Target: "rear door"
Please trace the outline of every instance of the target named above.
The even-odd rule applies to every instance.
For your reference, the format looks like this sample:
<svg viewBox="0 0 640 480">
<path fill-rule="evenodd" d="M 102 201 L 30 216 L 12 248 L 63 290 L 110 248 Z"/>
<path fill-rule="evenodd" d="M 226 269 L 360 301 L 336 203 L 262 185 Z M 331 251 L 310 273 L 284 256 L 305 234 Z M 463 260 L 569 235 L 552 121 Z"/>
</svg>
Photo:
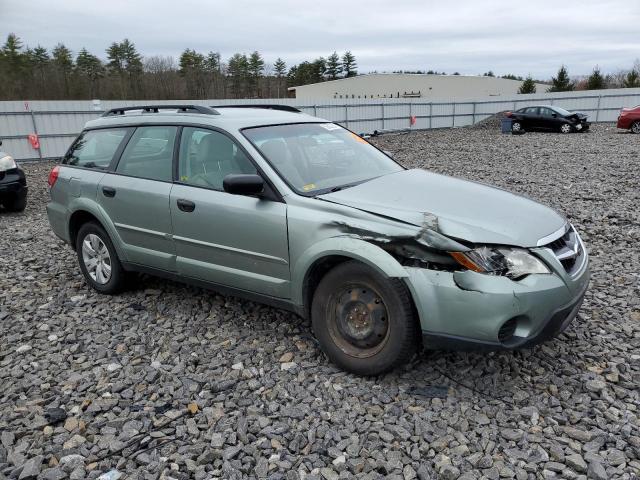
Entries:
<svg viewBox="0 0 640 480">
<path fill-rule="evenodd" d="M 171 193 L 170 205 L 173 227 L 173 237 L 177 255 L 176 264 L 178 272 L 184 276 L 203 280 L 217 284 L 287 299 L 290 295 L 290 281 L 287 227 L 287 208 L 284 202 L 251 196 L 227 194 L 223 189 L 223 180 L 226 175 L 237 173 L 257 173 L 256 169 L 244 151 L 225 133 L 204 128 L 184 127 L 182 131 L 179 151 L 178 180 Z"/>
<path fill-rule="evenodd" d="M 100 181 L 97 194 L 98 201 L 113 222 L 129 262 L 162 270 L 175 271 L 175 250 L 171 237 L 171 218 L 169 203 L 173 174 L 173 159 L 177 128 L 173 126 L 141 126 L 136 129 L 126 146 L 114 170 L 107 173 Z"/>
<path fill-rule="evenodd" d="M 549 108 L 544 107 L 540 107 L 540 113 L 539 128 L 547 130 L 554 130 L 558 128 L 563 121 L 561 116 L 557 114 Z"/>
</svg>

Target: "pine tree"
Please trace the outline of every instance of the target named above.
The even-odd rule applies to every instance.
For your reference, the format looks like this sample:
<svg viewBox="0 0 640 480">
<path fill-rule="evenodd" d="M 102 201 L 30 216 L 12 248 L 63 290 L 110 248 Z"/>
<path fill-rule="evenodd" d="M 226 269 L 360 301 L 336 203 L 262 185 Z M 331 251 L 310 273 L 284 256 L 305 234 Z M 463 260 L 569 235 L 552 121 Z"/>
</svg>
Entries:
<svg viewBox="0 0 640 480">
<path fill-rule="evenodd" d="M 52 63 L 60 76 L 62 77 L 63 91 L 64 98 L 69 98 L 69 86 L 70 76 L 74 67 L 72 53 L 63 43 L 58 43 L 52 51 Z"/>
<path fill-rule="evenodd" d="M 602 89 L 606 88 L 606 84 L 605 79 L 602 75 L 598 66 L 596 66 L 593 71 L 591 75 L 587 78 L 587 90 L 593 90 Z"/>
<path fill-rule="evenodd" d="M 633 69 L 627 73 L 626 77 L 623 81 L 623 88 L 636 88 L 640 87 L 640 73 L 635 69 Z"/>
<path fill-rule="evenodd" d="M 277 85 L 277 97 L 280 98 L 280 91 L 282 79 L 286 74 L 286 64 L 279 56 L 274 63 L 274 68 L 276 75 L 277 81 L 276 79 Z"/>
<path fill-rule="evenodd" d="M 329 80 L 333 80 L 337 79 L 342 72 L 342 66 L 340 62 L 340 58 L 335 50 L 327 59 L 326 66 L 326 74 Z"/>
<path fill-rule="evenodd" d="M 235 53 L 230 59 L 229 58 L 227 71 L 231 81 L 231 86 L 234 98 L 243 98 L 246 94 L 246 85 L 248 77 L 249 63 L 246 54 Z"/>
<path fill-rule="evenodd" d="M 182 53 L 179 59 L 179 72 L 182 77 L 185 78 L 186 84 L 187 96 L 191 98 L 200 98 L 204 97 L 205 84 L 204 80 L 205 70 L 205 56 L 191 49 L 185 49 Z"/>
<path fill-rule="evenodd" d="M 83 48 L 81 49 L 76 58 L 76 71 L 89 82 L 89 93 L 92 98 L 98 97 L 98 93 L 99 79 L 104 75 L 104 68 L 100 59 Z"/>
<path fill-rule="evenodd" d="M 575 88 L 575 83 L 570 80 L 566 67 L 562 65 L 558 72 L 557 76 L 552 78 L 552 86 L 546 91 L 550 92 L 554 92 L 573 91 Z"/>
<path fill-rule="evenodd" d="M 344 78 L 355 76 L 357 75 L 357 66 L 355 57 L 350 51 L 346 51 L 342 57 L 342 69 L 344 73 Z"/>
<path fill-rule="evenodd" d="M 122 98 L 129 98 L 130 91 L 135 96 L 140 89 L 140 79 L 143 69 L 141 56 L 137 51 L 134 44 L 125 38 L 121 43 L 113 42 L 106 51 L 109 60 L 108 67 L 110 72 L 119 78 L 120 90 Z"/>
<path fill-rule="evenodd" d="M 250 56 L 248 60 L 248 69 L 250 84 L 250 90 L 251 94 L 256 98 L 260 98 L 260 79 L 264 71 L 265 63 L 261 55 L 258 51 L 254 51 Z"/>
<path fill-rule="evenodd" d="M 536 93 L 536 86 L 531 76 L 529 75 L 523 82 L 520 87 L 518 91 L 519 94 L 529 94 Z"/>
<path fill-rule="evenodd" d="M 0 65 L 5 72 L 3 77 L 8 79 L 7 85 L 3 87 L 9 91 L 11 96 L 23 96 L 25 86 L 23 81 L 22 81 L 28 70 L 28 64 L 27 55 L 22 51 L 23 45 L 20 39 L 15 34 L 11 33 L 7 37 L 5 44 L 0 49 Z"/>
</svg>

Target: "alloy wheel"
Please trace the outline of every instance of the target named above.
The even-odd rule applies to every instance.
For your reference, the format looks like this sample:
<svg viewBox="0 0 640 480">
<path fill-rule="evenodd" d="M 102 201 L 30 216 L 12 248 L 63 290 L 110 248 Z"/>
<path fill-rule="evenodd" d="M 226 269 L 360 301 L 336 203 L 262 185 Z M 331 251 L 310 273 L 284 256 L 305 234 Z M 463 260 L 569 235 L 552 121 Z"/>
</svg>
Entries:
<svg viewBox="0 0 640 480">
<path fill-rule="evenodd" d="M 512 125 L 512 131 L 515 132 L 520 132 L 522 128 L 520 123 L 518 122 L 514 122 Z"/>
<path fill-rule="evenodd" d="M 571 131 L 571 125 L 565 123 L 565 124 L 562 125 L 560 129 L 561 131 L 561 133 L 570 133 Z"/>
<path fill-rule="evenodd" d="M 110 255 L 106 245 L 102 239 L 94 233 L 90 233 L 83 238 L 82 247 L 82 258 L 87 272 L 93 281 L 101 285 L 108 283 L 111 277 L 112 269 L 112 263 Z"/>
<path fill-rule="evenodd" d="M 636 134 L 640 134 L 640 121 L 636 121 L 632 124 L 631 129 L 631 131 Z"/>
</svg>

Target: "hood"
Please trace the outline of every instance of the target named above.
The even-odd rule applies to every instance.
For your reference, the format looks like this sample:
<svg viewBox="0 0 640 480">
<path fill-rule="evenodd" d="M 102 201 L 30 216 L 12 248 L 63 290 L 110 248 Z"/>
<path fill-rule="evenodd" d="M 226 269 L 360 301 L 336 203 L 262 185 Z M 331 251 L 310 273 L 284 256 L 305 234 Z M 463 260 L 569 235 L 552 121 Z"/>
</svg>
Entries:
<svg viewBox="0 0 640 480">
<path fill-rule="evenodd" d="M 538 240 L 560 229 L 567 221 L 554 210 L 528 199 L 494 187 L 433 173 L 418 168 L 386 175 L 344 190 L 319 196 L 321 199 L 422 227 L 428 217 L 430 227 L 447 236 L 476 243 L 500 244 L 527 247 L 536 246 Z"/>
</svg>

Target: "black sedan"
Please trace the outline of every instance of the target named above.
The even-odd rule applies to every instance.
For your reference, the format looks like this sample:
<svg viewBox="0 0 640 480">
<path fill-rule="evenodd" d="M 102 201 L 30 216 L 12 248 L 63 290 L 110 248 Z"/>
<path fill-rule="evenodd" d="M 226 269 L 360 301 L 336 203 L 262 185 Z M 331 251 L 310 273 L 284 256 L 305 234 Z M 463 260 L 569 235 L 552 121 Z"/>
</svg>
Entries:
<svg viewBox="0 0 640 480">
<path fill-rule="evenodd" d="M 23 211 L 26 206 L 28 189 L 24 172 L 18 166 L 13 158 L 5 152 L 0 151 L 0 203 L 7 211 Z M 3 143 L 0 140 L 0 145 Z"/>
<path fill-rule="evenodd" d="M 525 107 L 513 112 L 508 112 L 507 115 L 512 121 L 511 128 L 512 132 L 519 133 L 523 131 L 534 130 L 538 130 L 557 131 L 562 133 L 583 132 L 589 129 L 590 124 L 587 120 L 588 116 L 584 114 L 575 112 L 570 112 L 560 107 L 542 105 Z"/>
</svg>

